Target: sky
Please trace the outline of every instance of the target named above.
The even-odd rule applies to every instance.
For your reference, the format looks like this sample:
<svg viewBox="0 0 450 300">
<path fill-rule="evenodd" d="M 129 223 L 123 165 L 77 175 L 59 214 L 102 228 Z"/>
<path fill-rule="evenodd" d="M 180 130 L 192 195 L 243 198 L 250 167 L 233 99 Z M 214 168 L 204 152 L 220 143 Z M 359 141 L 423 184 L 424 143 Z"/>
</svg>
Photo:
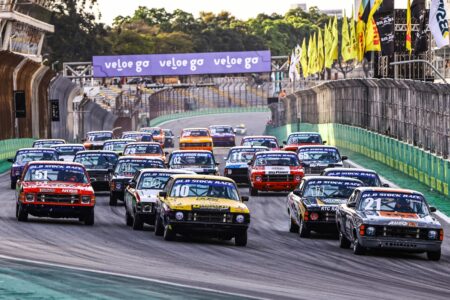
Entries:
<svg viewBox="0 0 450 300">
<path fill-rule="evenodd" d="M 281 14 L 283 14 L 289 10 L 292 4 L 301 3 L 306 3 L 308 7 L 313 6 L 317 6 L 321 9 L 345 9 L 350 14 L 354 0 L 98 0 L 98 8 L 102 16 L 101 21 L 106 24 L 110 25 L 115 17 L 119 15 L 125 16 L 130 15 L 140 6 L 144 6 L 158 8 L 164 7 L 166 10 L 171 11 L 178 8 L 193 14 L 197 18 L 200 11 L 210 11 L 216 13 L 224 10 L 230 12 L 239 19 L 247 19 L 255 16 L 260 13 L 270 14 L 275 12 Z M 406 8 L 406 0 L 396 0 L 396 7 L 401 8 Z"/>
</svg>

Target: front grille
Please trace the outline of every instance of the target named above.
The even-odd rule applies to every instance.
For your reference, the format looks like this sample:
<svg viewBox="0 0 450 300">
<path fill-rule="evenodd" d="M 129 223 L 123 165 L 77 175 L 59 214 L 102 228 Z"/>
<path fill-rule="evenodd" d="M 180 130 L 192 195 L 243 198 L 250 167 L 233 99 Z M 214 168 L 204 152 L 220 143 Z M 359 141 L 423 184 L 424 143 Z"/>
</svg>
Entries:
<svg viewBox="0 0 450 300">
<path fill-rule="evenodd" d="M 210 146 L 209 143 L 183 143 L 183 146 L 186 147 L 205 147 Z"/>
<path fill-rule="evenodd" d="M 305 167 L 304 170 L 305 170 L 305 174 L 320 174 L 328 167 Z"/>
<path fill-rule="evenodd" d="M 248 169 L 240 168 L 236 168 L 238 169 L 228 169 L 232 171 L 233 172 L 229 175 L 248 175 Z"/>
<path fill-rule="evenodd" d="M 37 200 L 35 201 L 44 203 L 48 202 L 49 203 L 60 203 L 75 204 L 79 204 L 80 200 L 79 196 L 75 195 L 66 195 L 46 194 L 38 194 L 37 196 Z"/>
<path fill-rule="evenodd" d="M 262 181 L 265 182 L 283 182 L 292 181 L 294 180 L 294 176 L 292 175 L 263 175 L 262 177 Z"/>
<path fill-rule="evenodd" d="M 188 221 L 200 222 L 211 223 L 232 223 L 233 221 L 233 216 L 231 213 L 209 212 L 189 212 L 187 218 Z"/>
<path fill-rule="evenodd" d="M 376 230 L 376 236 L 385 237 L 403 238 L 420 239 L 427 239 L 428 231 L 429 230 L 413 227 L 404 227 L 382 226 L 375 226 Z"/>
</svg>

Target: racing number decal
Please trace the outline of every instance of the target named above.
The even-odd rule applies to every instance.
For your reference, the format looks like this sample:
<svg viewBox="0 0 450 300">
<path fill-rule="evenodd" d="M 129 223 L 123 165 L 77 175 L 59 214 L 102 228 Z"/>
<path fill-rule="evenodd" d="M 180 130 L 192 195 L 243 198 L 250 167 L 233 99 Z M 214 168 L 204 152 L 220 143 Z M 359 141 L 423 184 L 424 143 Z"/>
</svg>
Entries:
<svg viewBox="0 0 450 300">
<path fill-rule="evenodd" d="M 174 157 L 174 164 L 180 164 L 181 162 L 181 158 L 182 160 L 181 156 L 178 156 Z"/>
<path fill-rule="evenodd" d="M 173 190 L 174 190 L 174 196 L 177 197 L 187 197 L 189 194 L 189 185 L 176 185 Z"/>
<path fill-rule="evenodd" d="M 111 144 L 107 145 L 104 147 L 104 150 L 112 151 L 113 149 L 113 145 Z"/>
<path fill-rule="evenodd" d="M 36 170 L 34 175 L 35 179 L 39 180 L 46 179 L 48 176 L 48 171 L 46 170 Z"/>
<path fill-rule="evenodd" d="M 367 210 L 377 210 L 377 211 L 381 210 L 381 199 L 379 198 L 376 199 L 372 198 L 368 198 L 366 199 L 368 203 L 366 205 L 364 209 Z M 376 208 L 372 206 L 374 206 L 375 203 Z"/>
</svg>

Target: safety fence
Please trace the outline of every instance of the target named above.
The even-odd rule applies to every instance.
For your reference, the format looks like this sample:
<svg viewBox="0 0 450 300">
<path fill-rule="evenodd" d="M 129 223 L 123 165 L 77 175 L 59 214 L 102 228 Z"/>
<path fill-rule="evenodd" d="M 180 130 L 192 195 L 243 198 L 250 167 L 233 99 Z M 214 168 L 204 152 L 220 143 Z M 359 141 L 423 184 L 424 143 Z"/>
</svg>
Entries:
<svg viewBox="0 0 450 300">
<path fill-rule="evenodd" d="M 34 140 L 35 139 L 30 139 L 27 138 L 23 139 L 14 139 L 0 140 L 0 173 L 4 172 L 10 168 L 10 163 L 6 162 L 8 158 L 14 158 L 16 151 L 21 148 L 31 147 Z"/>
</svg>

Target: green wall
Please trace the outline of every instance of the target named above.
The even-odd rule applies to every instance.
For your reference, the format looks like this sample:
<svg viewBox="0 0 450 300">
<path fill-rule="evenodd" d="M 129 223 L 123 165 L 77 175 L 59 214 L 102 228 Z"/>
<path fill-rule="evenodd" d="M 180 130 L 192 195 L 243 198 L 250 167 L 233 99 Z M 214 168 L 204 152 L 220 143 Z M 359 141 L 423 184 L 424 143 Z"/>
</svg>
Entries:
<svg viewBox="0 0 450 300">
<path fill-rule="evenodd" d="M 9 158 L 13 158 L 14 157 L 17 150 L 21 148 L 31 147 L 34 140 L 35 139 L 9 139 L 5 140 L 0 140 L 0 173 L 7 171 L 11 166 L 10 162 L 5 161 Z"/>
</svg>

